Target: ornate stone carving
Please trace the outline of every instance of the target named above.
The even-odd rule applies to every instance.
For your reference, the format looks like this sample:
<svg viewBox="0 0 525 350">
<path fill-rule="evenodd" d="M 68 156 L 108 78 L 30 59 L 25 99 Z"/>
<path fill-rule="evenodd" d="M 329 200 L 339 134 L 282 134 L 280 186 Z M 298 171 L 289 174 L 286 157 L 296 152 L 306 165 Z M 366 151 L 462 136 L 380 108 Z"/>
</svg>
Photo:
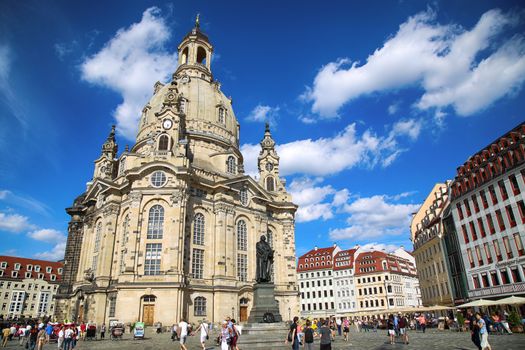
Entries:
<svg viewBox="0 0 525 350">
<path fill-rule="evenodd" d="M 119 210 L 119 206 L 116 204 L 108 204 L 103 210 L 103 216 L 105 217 L 118 214 Z"/>
<path fill-rule="evenodd" d="M 89 268 L 84 271 L 84 280 L 90 282 L 91 284 L 94 280 L 94 274 L 91 268 Z"/>
<path fill-rule="evenodd" d="M 137 208 L 140 206 L 140 202 L 142 198 L 142 193 L 139 191 L 131 191 L 129 195 L 129 197 L 131 200 L 131 207 L 133 208 Z"/>
</svg>

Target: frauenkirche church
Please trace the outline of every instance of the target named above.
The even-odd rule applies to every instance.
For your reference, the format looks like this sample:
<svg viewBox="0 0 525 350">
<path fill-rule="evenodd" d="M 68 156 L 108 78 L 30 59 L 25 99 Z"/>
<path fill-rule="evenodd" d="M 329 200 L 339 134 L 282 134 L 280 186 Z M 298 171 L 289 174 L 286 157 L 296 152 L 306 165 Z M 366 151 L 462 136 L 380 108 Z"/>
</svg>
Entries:
<svg viewBox="0 0 525 350">
<path fill-rule="evenodd" d="M 67 211 L 70 216 L 64 271 L 56 303 L 56 319 L 61 320 L 103 322 L 114 320 L 125 322 L 144 321 L 147 325 L 158 321 L 168 326 L 183 317 L 194 322 L 204 318 L 216 323 L 228 315 L 245 322 L 253 304 L 252 293 L 255 276 L 255 243 L 265 234 L 276 254 L 272 272 L 281 315 L 297 314 L 299 310 L 295 262 L 294 216 L 297 208 L 285 188 L 285 181 L 279 177 L 279 159 L 268 125 L 265 131 L 258 160 L 259 177 L 257 181 L 244 173 L 242 155 L 239 149 L 239 125 L 232 108 L 232 101 L 222 93 L 219 82 L 213 79 L 210 65 L 213 48 L 197 21 L 195 27 L 184 38 L 178 47 L 178 67 L 169 83 L 155 83 L 152 97 L 143 109 L 135 145 L 118 156 L 114 127 L 103 145 L 101 155 L 95 162 L 93 177 L 84 193 L 78 197 Z"/>
</svg>

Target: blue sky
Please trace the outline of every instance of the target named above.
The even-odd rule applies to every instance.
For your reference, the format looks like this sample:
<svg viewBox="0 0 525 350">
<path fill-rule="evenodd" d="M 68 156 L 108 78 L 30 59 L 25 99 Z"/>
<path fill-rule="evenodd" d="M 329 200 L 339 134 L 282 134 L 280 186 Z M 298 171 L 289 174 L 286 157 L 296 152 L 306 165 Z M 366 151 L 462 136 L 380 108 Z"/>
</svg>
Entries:
<svg viewBox="0 0 525 350">
<path fill-rule="evenodd" d="M 375 1 L 371 2 L 337 1 L 328 2 L 280 1 L 220 1 L 170 2 L 4 1 L 0 3 L 0 229 L 1 239 L 0 253 L 54 259 L 60 258 L 64 248 L 68 217 L 64 210 L 85 188 L 93 173 L 93 163 L 112 124 L 116 122 L 120 149 L 133 142 L 136 121 L 157 80 L 165 81 L 176 68 L 176 45 L 191 28 L 196 13 L 201 13 L 201 25 L 216 49 L 211 69 L 226 95 L 232 95 L 235 113 L 241 124 L 241 142 L 247 171 L 254 172 L 265 120 L 270 121 L 281 159 L 281 169 L 296 203 L 300 204 L 296 225 L 296 246 L 300 255 L 315 245 L 326 246 L 336 242 L 343 247 L 369 244 L 388 249 L 401 245 L 411 249 L 408 227 L 411 213 L 416 210 L 436 182 L 454 178 L 456 167 L 485 145 L 524 120 L 525 40 L 525 11 L 520 1 Z"/>
</svg>

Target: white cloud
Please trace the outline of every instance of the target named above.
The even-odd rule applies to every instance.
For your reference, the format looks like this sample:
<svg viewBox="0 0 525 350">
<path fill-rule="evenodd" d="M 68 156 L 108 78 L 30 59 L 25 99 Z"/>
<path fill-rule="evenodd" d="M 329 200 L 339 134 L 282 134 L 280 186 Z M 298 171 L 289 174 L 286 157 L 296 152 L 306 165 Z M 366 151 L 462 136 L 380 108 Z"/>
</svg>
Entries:
<svg viewBox="0 0 525 350">
<path fill-rule="evenodd" d="M 278 117 L 278 114 L 280 110 L 280 106 L 272 107 L 267 105 L 263 105 L 259 104 L 253 109 L 245 119 L 245 120 L 255 122 L 267 122 L 271 124 L 271 125 L 275 125 Z"/>
<path fill-rule="evenodd" d="M 408 230 L 412 214 L 419 208 L 420 204 L 405 204 L 393 203 L 389 201 L 389 197 L 384 195 L 374 195 L 376 196 L 359 198 L 352 202 L 344 206 L 344 212 L 350 214 L 347 220 L 348 227 L 340 229 L 335 229 L 330 231 L 330 238 L 333 240 L 359 240 L 361 239 L 366 240 L 377 237 L 397 235 L 404 233 L 408 234 Z"/>
<path fill-rule="evenodd" d="M 399 103 L 395 103 L 390 105 L 389 105 L 388 109 L 388 113 L 391 115 L 395 114 L 395 112 L 396 114 L 399 108 Z"/>
<path fill-rule="evenodd" d="M 360 245 L 361 250 L 366 252 L 369 251 L 383 251 L 387 253 L 392 253 L 396 251 L 398 249 L 402 247 L 402 246 L 397 245 L 393 244 L 389 244 L 373 242 L 372 243 L 368 243 L 361 246 Z"/>
<path fill-rule="evenodd" d="M 65 249 L 66 247 L 66 242 L 62 242 L 55 245 L 51 250 L 38 253 L 35 254 L 35 258 L 46 260 L 56 261 L 61 260 L 64 258 Z"/>
<path fill-rule="evenodd" d="M 29 223 L 28 217 L 17 214 L 8 214 L 0 212 L 0 231 L 6 231 L 13 232 L 17 233 L 26 230 L 35 228 L 35 226 Z"/>
<path fill-rule="evenodd" d="M 123 101 L 116 109 L 114 113 L 119 133 L 128 139 L 134 140 L 136 135 L 138 122 L 140 118 L 142 108 L 151 95 L 154 83 L 159 80 L 166 80 L 170 74 L 176 70 L 176 52 L 170 52 L 164 47 L 170 37 L 170 31 L 164 20 L 160 15 L 160 10 L 154 6 L 144 12 L 141 21 L 133 24 L 127 28 L 120 29 L 116 34 L 99 52 L 85 60 L 81 66 L 82 77 L 85 81 L 108 88 L 122 95 Z"/>
<path fill-rule="evenodd" d="M 290 183 L 289 191 L 295 204 L 299 205 L 296 215 L 296 222 L 306 222 L 321 219 L 326 220 L 333 217 L 332 206 L 329 202 L 322 203 L 327 197 L 338 193 L 330 185 L 322 186 L 315 186 L 324 180 L 321 178 L 312 179 L 304 177 L 295 179 Z"/>
<path fill-rule="evenodd" d="M 313 86 L 306 89 L 303 98 L 312 102 L 312 111 L 324 118 L 335 118 L 339 109 L 345 104 L 363 95 L 418 85 L 423 89 L 424 93 L 415 105 L 422 110 L 452 107 L 458 115 L 468 116 L 487 108 L 500 98 L 511 94 L 521 87 L 525 78 L 525 36 L 520 32 L 508 35 L 501 35 L 508 29 L 521 28 L 519 15 L 505 14 L 496 9 L 483 14 L 473 29 L 467 30 L 456 24 L 442 25 L 436 22 L 436 14 L 431 10 L 419 13 L 400 25 L 398 32 L 367 58 L 366 63 L 362 65 L 345 58 L 329 63 L 321 68 L 314 80 Z"/>
<path fill-rule="evenodd" d="M 361 135 L 357 134 L 355 122 L 349 125 L 335 136 L 326 138 L 298 140 L 276 146 L 280 159 L 280 169 L 281 175 L 301 174 L 315 176 L 323 176 L 335 174 L 358 165 L 373 167 L 378 164 L 385 166 L 390 165 L 402 151 L 398 145 L 398 139 L 407 135 L 411 140 L 417 137 L 421 128 L 420 122 L 413 120 L 396 123 L 386 137 L 378 136 L 368 129 Z M 240 147 L 244 157 L 245 170 L 249 175 L 257 174 L 257 159 L 260 149 L 259 145 L 245 144 Z M 408 130 L 407 125 L 413 126 Z"/>
<path fill-rule="evenodd" d="M 21 195 L 16 194 L 8 190 L 0 190 L 0 200 L 3 200 L 12 205 L 20 207 L 48 216 L 50 216 L 51 209 L 45 204 L 29 196 Z"/>
<path fill-rule="evenodd" d="M 66 240 L 66 236 L 61 233 L 60 231 L 52 229 L 40 229 L 28 233 L 27 235 L 31 238 L 40 241 L 42 241 L 50 243 L 58 243 L 62 241 L 65 242 Z"/>
</svg>

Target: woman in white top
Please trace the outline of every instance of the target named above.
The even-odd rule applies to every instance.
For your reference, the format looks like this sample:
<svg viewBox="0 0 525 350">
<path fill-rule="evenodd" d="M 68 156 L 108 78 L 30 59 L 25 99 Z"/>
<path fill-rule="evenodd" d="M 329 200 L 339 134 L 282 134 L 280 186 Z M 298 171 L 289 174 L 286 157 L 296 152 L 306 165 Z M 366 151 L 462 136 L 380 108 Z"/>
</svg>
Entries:
<svg viewBox="0 0 525 350">
<path fill-rule="evenodd" d="M 229 350 L 230 346 L 229 345 L 229 340 L 231 336 L 231 330 L 228 326 L 228 323 L 225 321 L 224 320 L 222 324 L 221 335 L 221 350 Z"/>
<path fill-rule="evenodd" d="M 205 343 L 208 338 L 208 324 L 203 320 L 199 326 L 192 334 L 193 335 L 199 331 L 200 329 L 200 340 L 202 348 L 204 350 L 206 349 Z"/>
</svg>

